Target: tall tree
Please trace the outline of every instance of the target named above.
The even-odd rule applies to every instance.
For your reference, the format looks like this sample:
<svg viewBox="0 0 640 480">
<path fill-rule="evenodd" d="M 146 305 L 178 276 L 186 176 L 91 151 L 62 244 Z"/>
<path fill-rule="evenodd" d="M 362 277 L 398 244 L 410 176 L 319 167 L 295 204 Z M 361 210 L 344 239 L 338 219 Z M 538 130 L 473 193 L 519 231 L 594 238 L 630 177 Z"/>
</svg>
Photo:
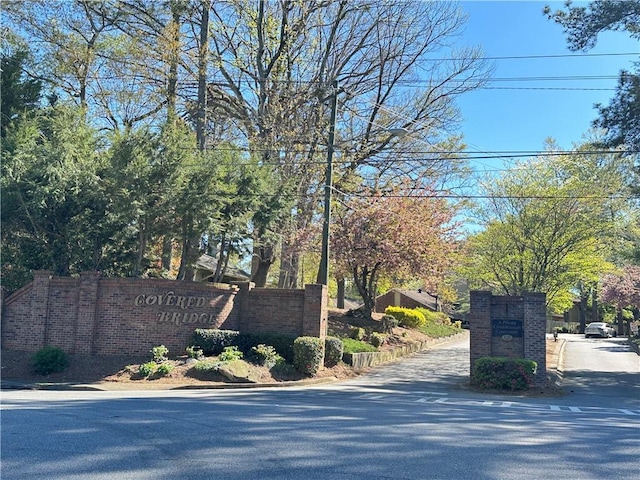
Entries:
<svg viewBox="0 0 640 480">
<path fill-rule="evenodd" d="M 457 49 L 455 42 L 465 20 L 455 5 L 448 2 L 363 1 L 285 0 L 279 2 L 234 0 L 74 0 L 52 3 L 45 0 L 17 0 L 6 7 L 8 26 L 32 45 L 38 61 L 31 72 L 58 93 L 63 101 L 70 99 L 86 109 L 89 119 L 101 128 L 126 131 L 145 123 L 153 129 L 162 129 L 165 121 L 180 118 L 198 131 L 199 145 L 214 147 L 225 142 L 246 147 L 248 157 L 259 162 L 261 174 L 269 180 L 262 204 L 251 219 L 256 283 L 265 284 L 278 254 L 281 258 L 281 286 L 297 286 L 299 257 L 313 247 L 316 217 L 321 202 L 329 120 L 327 96 L 339 95 L 334 187 L 342 192 L 356 191 L 362 184 L 382 186 L 401 177 L 428 175 L 449 186 L 462 165 L 434 152 L 460 147 L 460 142 L 447 137 L 456 120 L 455 96 L 481 85 L 489 71 L 478 49 Z M 194 234 L 183 248 L 185 264 L 189 265 L 196 238 L 205 233 L 195 226 L 208 223 L 197 210 L 174 218 L 184 226 L 180 231 Z M 387 133 L 387 127 L 409 127 L 416 135 L 401 142 Z M 343 89 L 334 93 L 330 86 L 338 79 Z M 445 62 L 433 61 L 434 57 L 452 57 Z M 188 204 L 199 204 L 190 198 Z"/>
<path fill-rule="evenodd" d="M 8 125 L 20 116 L 37 108 L 40 100 L 42 86 L 41 81 L 29 78 L 25 78 L 24 69 L 28 54 L 27 50 L 17 50 L 8 56 L 3 52 L 1 61 L 0 74 L 1 83 L 0 88 L 0 135 L 4 139 Z"/>
<path fill-rule="evenodd" d="M 610 101 L 608 105 L 596 104 L 600 116 L 593 123 L 595 127 L 604 128 L 607 132 L 602 145 L 609 147 L 623 147 L 628 149 L 632 155 L 640 153 L 640 76 L 636 73 L 621 71 L 616 89 L 616 94 Z"/>
<path fill-rule="evenodd" d="M 2 216 L 3 274 L 38 269 L 49 269 L 62 276 L 84 270 L 101 269 L 102 249 L 119 226 L 109 225 L 105 214 L 108 200 L 101 177 L 103 162 L 96 132 L 85 124 L 82 110 L 61 106 L 40 111 L 34 118 L 24 118 L 8 131 L 2 150 Z"/>
<path fill-rule="evenodd" d="M 564 154 L 554 148 L 538 158 L 519 165 L 485 186 L 487 201 L 480 209 L 480 214 L 485 221 L 485 230 L 470 238 L 467 274 L 476 286 L 493 289 L 505 294 L 518 295 L 526 291 L 544 291 L 551 310 L 562 311 L 571 305 L 573 297 L 572 290 L 580 285 L 586 286 L 598 281 L 599 275 L 611 268 L 607 261 L 609 251 L 605 246 L 613 243 L 616 222 L 624 221 L 628 198 L 621 194 L 630 166 L 629 159 L 620 155 L 591 153 L 586 145 L 585 154 Z"/>
<path fill-rule="evenodd" d="M 635 215 L 630 215 L 626 228 L 620 230 L 619 238 L 627 241 L 620 253 L 616 253 L 615 260 L 619 265 L 630 261 L 638 263 L 640 252 L 638 232 L 640 228 L 640 217 L 637 213 L 637 197 L 640 193 L 640 124 L 640 77 L 638 69 L 640 64 L 636 62 L 632 71 L 621 70 L 615 95 L 610 101 L 608 105 L 596 104 L 599 116 L 593 123 L 595 127 L 605 129 L 606 134 L 599 142 L 600 146 L 625 149 L 631 158 L 635 158 L 636 167 L 628 172 L 628 187 L 636 197 Z M 561 25 L 564 29 L 570 51 L 587 50 L 595 46 L 600 33 L 610 30 L 627 32 L 632 38 L 640 39 L 640 0 L 597 0 L 589 3 L 587 7 L 581 6 L 574 6 L 568 1 L 564 10 L 553 11 L 547 6 L 544 11 L 548 18 Z"/>
<path fill-rule="evenodd" d="M 457 226 L 453 220 L 456 210 L 443 199 L 439 199 L 427 184 L 418 188 L 414 185 L 383 194 L 376 192 L 350 198 L 336 219 L 336 227 L 332 236 L 332 244 L 341 272 L 351 277 L 363 300 L 365 313 L 369 316 L 374 311 L 378 280 L 383 276 L 392 276 L 398 281 L 422 281 L 425 287 L 435 290 L 452 267 L 455 259 Z"/>
<path fill-rule="evenodd" d="M 566 35 L 569 49 L 573 51 L 587 51 L 595 46 L 600 33 L 607 31 L 625 31 L 633 38 L 640 39 L 640 0 L 594 0 L 586 6 L 573 6 L 571 2 L 566 2 L 564 10 L 552 11 L 549 6 L 545 6 L 544 13 L 549 18 L 562 26 Z M 596 127 L 606 128 L 609 132 L 603 140 L 603 144 L 610 147 L 623 145 L 636 154 L 640 149 L 640 81 L 636 65 L 635 72 L 621 71 L 615 95 L 607 106 L 596 104 L 600 117 L 593 122 Z"/>
<path fill-rule="evenodd" d="M 33 51 L 38 61 L 38 77 L 64 92 L 71 98 L 75 99 L 83 109 L 87 109 L 89 100 L 95 93 L 93 86 L 101 64 L 98 60 L 98 53 L 103 47 L 102 42 L 113 26 L 91 12 L 89 0 L 75 0 L 71 2 L 48 2 L 44 0 L 13 1 L 4 5 L 5 15 L 15 23 L 17 29 L 33 42 Z"/>
<path fill-rule="evenodd" d="M 544 14 L 550 19 L 561 25 L 564 29 L 570 49 L 574 51 L 587 50 L 595 46 L 598 35 L 604 31 L 613 30 L 627 31 L 634 38 L 640 38 L 640 0 L 594 0 L 587 6 L 574 6 L 571 1 L 565 2 L 565 10 L 558 10 L 554 11 L 547 5 L 544 9 Z"/>
<path fill-rule="evenodd" d="M 329 97 L 339 95 L 335 180 L 335 187 L 344 191 L 361 183 L 366 174 L 373 184 L 385 174 L 386 180 L 426 170 L 424 161 L 415 160 L 441 140 L 446 129 L 452 126 L 456 115 L 453 98 L 481 84 L 487 72 L 478 50 L 455 49 L 452 45 L 465 20 L 453 4 L 430 2 L 379 2 L 313 1 L 291 1 L 275 2 L 257 1 L 255 9 L 247 8 L 241 1 L 214 2 L 212 45 L 214 60 L 220 71 L 210 86 L 211 110 L 235 119 L 237 127 L 252 148 L 262 154 L 263 162 L 273 164 L 284 189 L 293 182 L 296 204 L 289 207 L 288 222 L 281 222 L 279 214 L 272 217 L 292 230 L 278 229 L 283 247 L 282 258 L 287 264 L 281 271 L 281 283 L 297 278 L 295 270 L 300 245 L 287 239 L 305 237 L 312 225 L 321 198 L 329 116 Z M 391 126 L 410 127 L 422 141 L 406 139 L 401 146 L 404 153 L 401 163 L 391 149 L 398 141 L 386 131 Z M 257 235 L 255 244 L 263 246 L 255 256 L 257 265 L 267 270 L 274 260 L 274 246 Z M 452 164 L 434 154 L 429 164 L 431 176 L 443 177 Z M 450 62 L 434 62 L 429 58 L 436 52 L 443 53 L 444 48 L 454 57 Z M 334 92 L 331 85 L 338 79 L 342 90 Z M 425 80 L 411 85 L 419 77 Z M 263 230 L 271 232 L 273 225 Z"/>
</svg>

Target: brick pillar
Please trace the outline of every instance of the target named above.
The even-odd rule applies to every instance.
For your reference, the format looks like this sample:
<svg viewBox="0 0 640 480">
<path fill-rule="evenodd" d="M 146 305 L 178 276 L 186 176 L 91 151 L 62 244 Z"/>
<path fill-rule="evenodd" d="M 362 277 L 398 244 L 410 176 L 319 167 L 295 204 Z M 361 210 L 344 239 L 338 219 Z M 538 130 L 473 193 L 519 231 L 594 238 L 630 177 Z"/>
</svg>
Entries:
<svg viewBox="0 0 640 480">
<path fill-rule="evenodd" d="M 491 324 L 491 305 L 492 293 L 489 291 L 470 291 L 470 298 L 469 326 L 470 332 L 470 372 L 472 372 L 477 359 L 487 356 L 491 356 L 492 329 Z"/>
<path fill-rule="evenodd" d="M 546 371 L 546 295 L 543 293 L 525 293 L 524 298 L 524 358 L 537 362 L 537 374 L 534 379 L 534 386 L 539 387 L 545 387 L 547 382 Z"/>
<path fill-rule="evenodd" d="M 255 287 L 255 283 L 251 282 L 235 282 L 239 290 L 238 291 L 234 301 L 234 315 L 237 320 L 234 329 L 243 332 L 245 327 L 245 317 L 250 310 L 250 292 Z M 224 328 L 232 328 L 227 326 Z"/>
<path fill-rule="evenodd" d="M 100 272 L 81 272 L 80 276 L 75 338 L 74 345 L 74 353 L 81 354 L 93 354 L 97 323 L 97 312 Z"/>
<path fill-rule="evenodd" d="M 328 296 L 328 291 L 326 285 L 316 284 L 307 284 L 304 290 L 304 301 L 302 327 L 302 335 L 318 337 L 323 339 L 326 337 L 328 320 L 328 312 L 327 308 Z"/>
<path fill-rule="evenodd" d="M 31 336 L 24 338 L 24 350 L 34 351 L 46 346 L 48 320 L 50 281 L 52 277 L 52 272 L 44 270 L 33 271 L 33 277 L 30 301 L 30 332 Z"/>
</svg>

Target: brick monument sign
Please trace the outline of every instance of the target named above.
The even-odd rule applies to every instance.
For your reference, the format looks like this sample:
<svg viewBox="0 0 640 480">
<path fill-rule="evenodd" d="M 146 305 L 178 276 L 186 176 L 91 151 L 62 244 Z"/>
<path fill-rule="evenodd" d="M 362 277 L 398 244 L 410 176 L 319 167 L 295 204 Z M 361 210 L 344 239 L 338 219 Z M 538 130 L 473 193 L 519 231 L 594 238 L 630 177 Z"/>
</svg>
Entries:
<svg viewBox="0 0 640 480">
<path fill-rule="evenodd" d="M 470 361 L 472 373 L 476 361 L 482 357 L 495 357 L 520 358 L 537 362 L 537 373 L 534 379 L 534 386 L 541 387 L 546 386 L 546 295 L 542 293 L 528 293 L 522 296 L 495 296 L 489 291 L 471 291 L 469 320 L 470 332 Z"/>
<path fill-rule="evenodd" d="M 195 328 L 215 328 L 236 330 L 249 333 L 275 333 L 296 336 L 313 336 L 325 338 L 327 329 L 327 287 L 322 285 L 308 285 L 303 289 L 278 289 L 256 288 L 248 282 L 223 288 L 204 283 L 143 278 L 104 278 L 97 272 L 82 272 L 79 277 L 57 277 L 46 271 L 34 271 L 34 280 L 2 301 L 1 345 L 4 350 L 35 351 L 45 346 L 54 346 L 64 349 L 67 353 L 95 355 L 146 354 L 153 346 L 164 345 L 175 355 L 185 351 Z"/>
</svg>

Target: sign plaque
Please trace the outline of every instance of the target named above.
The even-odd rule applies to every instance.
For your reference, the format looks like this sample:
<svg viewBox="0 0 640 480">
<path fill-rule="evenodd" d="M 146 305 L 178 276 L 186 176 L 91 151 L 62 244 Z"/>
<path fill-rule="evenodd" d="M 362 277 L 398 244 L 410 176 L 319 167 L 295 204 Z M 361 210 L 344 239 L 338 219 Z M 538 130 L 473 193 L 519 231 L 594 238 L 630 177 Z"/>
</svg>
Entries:
<svg viewBox="0 0 640 480">
<path fill-rule="evenodd" d="M 510 340 L 513 338 L 523 338 L 523 320 L 516 320 L 494 319 L 492 322 L 492 337 L 500 337 L 507 338 Z"/>
</svg>

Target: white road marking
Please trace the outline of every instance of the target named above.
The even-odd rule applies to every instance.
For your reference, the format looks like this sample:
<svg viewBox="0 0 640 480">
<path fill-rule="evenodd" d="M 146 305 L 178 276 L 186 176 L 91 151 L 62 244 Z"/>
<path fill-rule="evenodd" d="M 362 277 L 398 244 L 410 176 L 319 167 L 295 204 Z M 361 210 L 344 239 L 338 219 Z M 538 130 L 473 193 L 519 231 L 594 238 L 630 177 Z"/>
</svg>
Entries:
<svg viewBox="0 0 640 480">
<path fill-rule="evenodd" d="M 365 394 L 357 397 L 366 400 L 381 400 L 408 401 L 413 403 L 432 404 L 446 404 L 452 406 L 483 407 L 509 409 L 520 409 L 546 411 L 562 413 L 590 414 L 592 411 L 601 414 L 640 416 L 640 410 L 622 409 L 592 406 L 566 406 L 508 401 L 495 401 L 447 397 L 442 393 L 429 392 L 429 396 L 422 396 L 404 395 L 400 396 L 392 394 Z"/>
<path fill-rule="evenodd" d="M 640 415 L 640 412 L 634 412 L 630 410 L 624 409 L 617 409 L 621 412 L 627 415 L 632 415 L 636 416 Z"/>
</svg>

